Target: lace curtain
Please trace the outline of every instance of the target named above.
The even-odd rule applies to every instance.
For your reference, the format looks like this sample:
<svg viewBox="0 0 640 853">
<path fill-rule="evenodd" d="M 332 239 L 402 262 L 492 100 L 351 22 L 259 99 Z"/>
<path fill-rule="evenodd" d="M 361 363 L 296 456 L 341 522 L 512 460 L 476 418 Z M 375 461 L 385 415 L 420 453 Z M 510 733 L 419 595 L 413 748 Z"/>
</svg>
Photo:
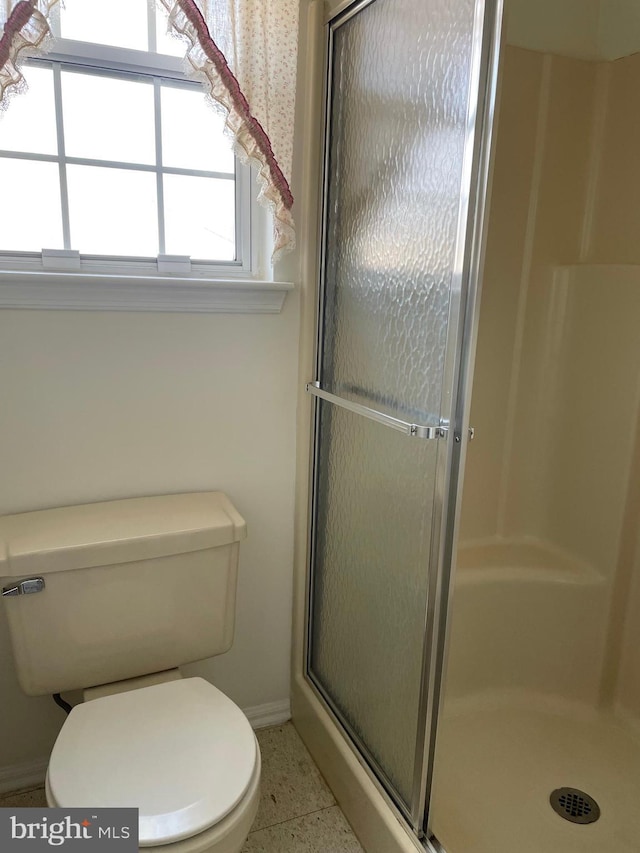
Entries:
<svg viewBox="0 0 640 853">
<path fill-rule="evenodd" d="M 202 82 L 209 96 L 227 111 L 226 124 L 240 158 L 256 165 L 259 171 L 260 201 L 273 209 L 275 240 L 273 260 L 296 245 L 291 209 L 293 201 L 289 185 L 292 165 L 298 26 L 298 0 L 157 0 L 157 4 L 167 12 L 170 30 L 185 41 L 188 74 Z M 47 20 L 50 9 L 59 0 L 0 0 L 0 109 L 7 106 L 7 97 L 25 86 L 18 66 L 21 54 L 44 49 L 49 31 Z"/>
<path fill-rule="evenodd" d="M 9 95 L 14 94 L 25 88 L 24 78 L 17 65 L 21 54 L 28 49 L 33 50 L 42 47 L 49 33 L 47 20 L 50 9 L 58 0 L 25 0 L 15 3 L 10 0 L 0 0 L 0 84 L 0 109 L 6 109 Z"/>
</svg>

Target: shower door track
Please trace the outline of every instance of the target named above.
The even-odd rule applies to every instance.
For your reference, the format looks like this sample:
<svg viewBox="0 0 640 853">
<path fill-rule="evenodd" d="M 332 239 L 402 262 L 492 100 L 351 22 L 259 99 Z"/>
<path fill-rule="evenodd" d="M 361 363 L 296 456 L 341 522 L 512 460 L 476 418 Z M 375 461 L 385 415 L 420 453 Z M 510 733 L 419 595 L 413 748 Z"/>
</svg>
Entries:
<svg viewBox="0 0 640 853">
<path fill-rule="evenodd" d="M 317 697 L 341 729 L 359 762 L 367 771 L 387 800 L 394 808 L 402 820 L 413 825 L 411 814 L 401 801 L 394 796 L 392 783 L 385 772 L 364 743 L 350 725 L 310 670 L 307 673 L 307 677 Z M 422 833 L 417 833 L 419 838 L 422 837 Z"/>
<path fill-rule="evenodd" d="M 415 845 L 417 853 L 448 853 L 435 837 L 427 837 L 424 829 L 409 831 L 413 826 L 411 815 L 402 802 L 393 796 L 393 786 L 387 775 L 362 741 L 349 724 L 310 671 L 306 672 L 307 681 L 316 698 L 341 732 L 352 753 L 366 773 L 402 825 L 406 826 L 407 836 Z"/>
</svg>

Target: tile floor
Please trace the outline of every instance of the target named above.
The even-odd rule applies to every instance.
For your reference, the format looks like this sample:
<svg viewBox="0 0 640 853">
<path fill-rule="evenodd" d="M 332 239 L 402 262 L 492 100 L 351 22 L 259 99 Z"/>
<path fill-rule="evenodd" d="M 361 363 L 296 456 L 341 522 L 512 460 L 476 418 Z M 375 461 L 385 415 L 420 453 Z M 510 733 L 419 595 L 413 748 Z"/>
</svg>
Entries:
<svg viewBox="0 0 640 853">
<path fill-rule="evenodd" d="M 259 730 L 257 734 L 262 757 L 261 801 L 254 825 L 242 853 L 364 853 L 345 818 L 291 723 L 280 726 Z M 46 805 L 43 788 L 0 797 L 0 807 L 38 807 Z"/>
</svg>

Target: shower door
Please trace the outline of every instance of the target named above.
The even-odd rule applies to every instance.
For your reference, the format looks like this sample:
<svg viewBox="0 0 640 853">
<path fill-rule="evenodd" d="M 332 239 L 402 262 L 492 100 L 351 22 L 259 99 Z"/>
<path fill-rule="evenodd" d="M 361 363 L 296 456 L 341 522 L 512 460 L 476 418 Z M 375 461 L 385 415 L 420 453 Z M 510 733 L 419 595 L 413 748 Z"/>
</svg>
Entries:
<svg viewBox="0 0 640 853">
<path fill-rule="evenodd" d="M 442 652 L 443 608 L 453 536 L 453 518 L 463 444 L 465 379 L 471 335 L 491 118 L 499 2 L 477 0 L 370 0 L 350 5 L 329 22 L 323 229 L 316 380 L 306 387 L 316 397 L 307 663 L 307 676 L 357 752 L 419 836 L 424 834 Z"/>
</svg>

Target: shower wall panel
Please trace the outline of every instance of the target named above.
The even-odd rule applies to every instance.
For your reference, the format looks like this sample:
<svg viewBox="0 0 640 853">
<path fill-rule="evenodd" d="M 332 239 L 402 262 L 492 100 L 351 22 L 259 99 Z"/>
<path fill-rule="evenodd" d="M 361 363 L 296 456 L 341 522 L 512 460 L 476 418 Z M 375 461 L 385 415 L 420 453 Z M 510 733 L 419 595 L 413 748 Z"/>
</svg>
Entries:
<svg viewBox="0 0 640 853">
<path fill-rule="evenodd" d="M 593 222 L 588 258 L 591 263 L 613 271 L 627 281 L 627 293 L 622 299 L 609 278 L 603 282 L 603 290 L 618 307 L 618 316 L 609 323 L 608 329 L 600 322 L 596 339 L 598 350 L 607 356 L 609 368 L 608 381 L 612 394 L 617 391 L 617 400 L 609 404 L 609 413 L 616 424 L 616 454 L 628 483 L 617 551 L 616 578 L 613 593 L 603 695 L 604 701 L 611 701 L 627 715 L 640 719 L 640 418 L 637 410 L 640 388 L 638 329 L 640 325 L 640 116 L 637 97 L 640 90 L 640 53 L 602 65 L 606 79 L 606 97 L 603 107 L 603 130 L 597 165 L 597 190 L 594 203 Z M 627 329 L 627 350 L 620 350 L 625 338 L 623 328 Z M 608 496 L 603 494 L 603 505 L 607 505 Z M 605 457 L 611 461 L 614 454 L 608 452 Z"/>
<path fill-rule="evenodd" d="M 461 534 L 462 541 L 482 540 L 495 536 L 499 528 L 499 516 L 504 509 L 502 487 L 508 448 L 509 398 L 523 261 L 526 239 L 530 188 L 533 178 L 537 116 L 536 110 L 531 107 L 538 101 L 542 78 L 542 61 L 537 53 L 507 48 L 503 61 L 505 83 L 501 96 L 502 104 L 494 171 L 482 298 L 482 322 L 477 347 L 474 383 L 482 391 L 473 398 L 471 421 L 482 440 L 471 446 L 467 456 Z M 510 83 L 511 79 L 519 81 L 517 86 Z"/>
<path fill-rule="evenodd" d="M 640 52 L 611 63 L 603 63 L 607 77 L 606 110 L 597 176 L 597 196 L 594 213 L 594 222 L 588 260 L 593 263 L 640 264 L 640 162 L 638 156 L 640 140 Z"/>
<path fill-rule="evenodd" d="M 476 366 L 472 421 L 481 440 L 472 446 L 468 457 L 461 531 L 462 543 L 528 537 L 548 541 L 592 563 L 606 575 L 612 571 L 611 548 L 605 552 L 562 525 L 563 517 L 585 492 L 572 475 L 581 456 L 573 458 L 570 446 L 556 439 L 572 416 L 562 373 L 571 319 L 566 284 L 557 277 L 557 266 L 580 263 L 640 263 L 640 168 L 637 153 L 640 142 L 640 111 L 628 108 L 640 86 L 640 54 L 607 64 L 541 54 L 508 46 L 505 51 L 501 106 Z M 581 516 L 584 528 L 600 527 L 603 508 L 590 501 Z M 600 140 L 598 127 L 604 118 L 604 132 Z"/>
<path fill-rule="evenodd" d="M 634 719 L 636 726 L 640 725 L 640 534 L 636 529 L 635 558 L 631 564 L 626 611 L 622 639 L 615 697 L 615 703 L 617 710 Z M 636 517 L 640 516 L 640 506 L 635 503 Z M 640 476 L 636 466 L 636 475 Z"/>
<path fill-rule="evenodd" d="M 640 625 L 638 522 L 640 515 L 640 457 L 638 415 L 640 392 L 640 351 L 637 344 L 640 313 L 640 110 L 633 108 L 640 86 L 640 54 L 611 62 L 584 61 L 507 46 L 503 61 L 503 78 L 471 418 L 477 438 L 468 452 L 460 538 L 458 584 L 469 584 L 473 569 L 490 568 L 495 578 L 543 579 L 544 572 L 569 586 L 563 608 L 551 607 L 551 591 L 540 594 L 535 618 L 545 622 L 547 637 L 571 634 L 566 641 L 589 649 L 590 667 L 565 679 L 568 694 L 593 702 L 616 703 L 639 714 Z M 485 594 L 460 589 L 460 607 L 454 607 L 451 685 L 455 694 L 509 682 L 544 690 L 545 677 L 522 654 L 509 663 L 504 640 L 474 620 L 473 594 Z M 493 625 L 506 625 L 518 613 L 518 592 L 512 586 L 501 595 L 509 616 L 494 612 Z M 484 671 L 461 632 L 466 631 L 497 665 Z M 606 443 L 594 423 L 615 423 L 615 442 Z M 548 666 L 546 690 L 562 688 L 562 673 Z"/>
<path fill-rule="evenodd" d="M 479 439 L 468 452 L 461 530 L 462 542 L 526 538 L 547 539 L 550 431 L 557 390 L 549 381 L 557 351 L 559 318 L 554 289 L 554 266 L 577 261 L 580 257 L 585 203 L 589 191 L 590 159 L 588 140 L 592 129 L 597 69 L 594 63 L 543 54 L 507 46 L 504 55 L 495 172 L 493 181 L 480 323 L 471 418 Z"/>
</svg>

